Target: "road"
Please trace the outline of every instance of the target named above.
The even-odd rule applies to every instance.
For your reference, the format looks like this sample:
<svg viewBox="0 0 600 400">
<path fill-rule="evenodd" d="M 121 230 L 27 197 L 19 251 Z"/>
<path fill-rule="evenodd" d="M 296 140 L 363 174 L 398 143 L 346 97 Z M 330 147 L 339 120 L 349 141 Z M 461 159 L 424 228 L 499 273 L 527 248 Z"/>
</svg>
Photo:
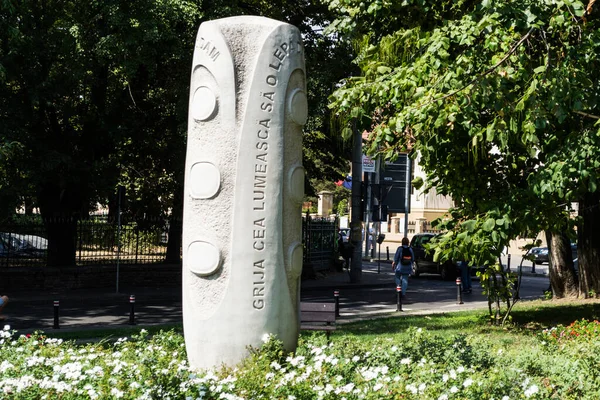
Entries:
<svg viewBox="0 0 600 400">
<path fill-rule="evenodd" d="M 484 308 L 488 306 L 487 297 L 483 295 L 481 286 L 477 278 L 473 279 L 473 293 L 462 295 L 463 304 L 457 304 L 458 297 L 455 281 L 443 281 L 440 277 L 435 275 L 424 274 L 417 278 L 410 279 L 406 296 L 402 303 L 402 308 L 405 313 L 415 313 L 419 314 L 460 310 L 465 309 Z M 340 316 L 342 321 L 358 318 L 362 316 L 373 316 L 397 312 L 397 298 L 393 280 L 386 286 L 382 285 L 367 287 L 346 287 L 340 290 Z M 544 291 L 549 287 L 549 280 L 546 276 L 532 277 L 523 275 L 519 298 L 523 300 L 532 300 L 544 298 Z M 301 301 L 312 301 L 317 302 L 333 300 L 331 288 L 316 288 L 302 292 Z"/>
<path fill-rule="evenodd" d="M 5 324 L 9 324 L 13 329 L 31 331 L 36 329 L 53 330 L 53 301 L 60 300 L 60 329 L 73 329 L 123 326 L 128 324 L 131 308 L 129 294 L 135 294 L 135 323 L 139 325 L 168 324 L 177 324 L 182 322 L 181 288 L 138 288 L 124 288 L 120 294 L 116 294 L 107 289 L 85 289 L 60 291 L 55 293 L 17 292 L 10 293 L 11 301 L 3 312 L 7 317 Z M 396 295 L 393 273 L 389 264 L 367 263 L 363 263 L 363 279 L 357 284 L 350 283 L 347 273 L 332 273 L 321 279 L 302 281 L 301 301 L 334 301 L 334 288 L 340 291 L 340 323 L 358 319 L 370 318 L 396 312 Z M 403 313 L 420 314 L 481 308 L 487 308 L 487 298 L 483 295 L 477 278 L 473 282 L 473 293 L 463 295 L 463 304 L 457 304 L 457 292 L 455 281 L 443 281 L 439 276 L 424 274 L 419 278 L 410 279 L 406 298 L 403 302 Z M 535 277 L 523 276 L 521 299 L 528 300 L 542 298 L 544 290 L 548 288 L 549 281 L 546 275 Z"/>
</svg>

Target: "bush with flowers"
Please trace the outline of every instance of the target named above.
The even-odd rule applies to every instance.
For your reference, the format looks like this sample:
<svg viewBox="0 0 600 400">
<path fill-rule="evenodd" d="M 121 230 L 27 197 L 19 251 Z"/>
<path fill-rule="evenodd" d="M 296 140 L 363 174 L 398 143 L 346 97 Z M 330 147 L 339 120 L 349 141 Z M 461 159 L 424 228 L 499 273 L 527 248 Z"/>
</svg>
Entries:
<svg viewBox="0 0 600 400">
<path fill-rule="evenodd" d="M 303 335 L 294 354 L 285 352 L 280 341 L 267 335 L 261 348 L 249 350 L 249 357 L 235 368 L 220 368 L 210 371 L 195 371 L 187 364 L 183 337 L 174 331 L 164 332 L 151 336 L 143 330 L 138 335 L 109 342 L 81 345 L 47 337 L 40 333 L 29 336 L 20 335 L 6 327 L 0 333 L 0 398 L 20 400 L 25 399 L 273 399 L 480 399 L 508 400 L 513 399 L 600 399 L 600 384 L 595 377 L 598 373 L 598 356 L 557 349 L 532 338 L 525 338 L 528 346 L 514 346 L 510 340 L 501 341 L 468 334 L 446 335 L 417 328 L 367 338 L 361 335 L 336 333 L 329 344 L 321 333 Z"/>
<path fill-rule="evenodd" d="M 586 343 L 596 342 L 600 340 L 600 322 L 596 320 L 591 321 L 584 319 L 573 322 L 567 326 L 562 325 L 558 325 L 552 328 L 543 330 L 540 335 L 541 340 L 551 344 L 559 346 L 567 344 L 571 342 Z"/>
</svg>

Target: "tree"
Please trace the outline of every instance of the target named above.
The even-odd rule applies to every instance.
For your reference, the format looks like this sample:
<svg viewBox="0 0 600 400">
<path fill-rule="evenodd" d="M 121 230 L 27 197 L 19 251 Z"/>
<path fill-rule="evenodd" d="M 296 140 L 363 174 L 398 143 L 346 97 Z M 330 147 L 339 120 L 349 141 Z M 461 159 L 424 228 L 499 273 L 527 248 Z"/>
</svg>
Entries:
<svg viewBox="0 0 600 400">
<path fill-rule="evenodd" d="M 280 19 L 299 26 L 306 41 L 311 119 L 307 125 L 305 166 L 308 176 L 321 176 L 334 181 L 344 173 L 343 147 L 329 133 L 328 112 L 323 95 L 342 75 L 350 61 L 349 54 L 314 27 L 324 26 L 331 14 L 323 5 L 305 1 L 276 4 L 262 1 L 206 2 L 179 0 L 94 1 L 85 3 L 52 0 L 11 2 L 3 0 L 0 12 L 0 143 L 15 143 L 21 153 L 17 157 L 3 158 L 0 170 L 3 209 L 10 213 L 24 194 L 35 196 L 48 230 L 50 265 L 63 266 L 75 264 L 76 221 L 99 203 L 115 208 L 117 186 L 126 187 L 127 205 L 125 212 L 133 217 L 149 214 L 170 217 L 169 260 L 179 260 L 185 144 L 190 69 L 197 28 L 202 21 L 241 14 L 263 15 Z M 339 67 L 330 69 L 328 62 Z"/>
<path fill-rule="evenodd" d="M 570 278 L 552 279 L 553 289 L 558 296 L 576 293 L 574 273 L 562 236 L 574 237 L 573 227 L 578 224 L 581 284 L 583 294 L 600 289 L 600 262 L 591 257 L 600 247 L 600 240 L 589 231 L 596 218 L 586 214 L 598 209 L 596 179 L 599 170 L 597 116 L 598 98 L 598 12 L 591 1 L 586 9 L 580 1 L 446 1 L 433 3 L 415 0 L 391 4 L 379 1 L 334 0 L 329 5 L 345 11 L 332 27 L 342 32 L 350 30 L 367 34 L 361 39 L 357 61 L 363 76 L 350 79 L 332 95 L 332 105 L 347 128 L 351 119 L 370 131 L 370 153 L 380 152 L 390 160 L 402 149 L 420 154 L 429 187 L 435 187 L 438 193 L 451 196 L 457 204 L 441 227 L 448 230 L 436 250 L 437 258 L 466 258 L 480 265 L 494 266 L 503 247 L 513 238 L 527 232 L 549 231 L 555 246 L 552 256 L 551 275 Z M 570 219 L 572 201 L 580 201 L 580 218 Z M 416 22 L 398 21 L 405 11 Z"/>
<path fill-rule="evenodd" d="M 127 3 L 113 1 L 80 3 L 49 1 L 4 2 L 0 19 L 2 66 L 1 106 L 4 111 L 0 117 L 3 139 L 20 142 L 25 152 L 18 164 L 22 173 L 35 188 L 38 203 L 48 231 L 49 264 L 58 266 L 75 264 L 74 238 L 77 220 L 97 201 L 107 197 L 113 191 L 123 174 L 120 168 L 127 160 L 115 153 L 115 149 L 124 148 L 133 142 L 144 143 L 136 134 L 152 132 L 163 137 L 176 136 L 175 143 L 181 141 L 183 130 L 173 121 L 176 111 L 170 97 L 180 95 L 182 87 L 169 69 L 182 59 L 189 65 L 191 55 L 178 35 L 191 36 L 199 15 L 198 8 L 191 2 L 170 0 Z M 145 130 L 135 130 L 143 125 Z"/>
</svg>

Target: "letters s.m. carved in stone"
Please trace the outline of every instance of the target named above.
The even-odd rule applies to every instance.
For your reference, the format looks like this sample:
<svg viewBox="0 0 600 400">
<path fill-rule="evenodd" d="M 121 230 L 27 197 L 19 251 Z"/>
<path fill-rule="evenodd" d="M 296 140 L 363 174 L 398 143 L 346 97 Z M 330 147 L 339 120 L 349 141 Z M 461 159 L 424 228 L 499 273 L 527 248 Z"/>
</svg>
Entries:
<svg viewBox="0 0 600 400">
<path fill-rule="evenodd" d="M 302 262 L 301 227 L 301 203 L 304 192 L 304 171 L 302 167 L 302 129 L 307 117 L 306 85 L 303 48 L 299 31 L 293 26 L 261 17 L 234 17 L 203 23 L 199 30 L 194 53 L 191 84 L 185 186 L 183 237 L 183 304 L 184 332 L 189 361 L 193 367 L 208 368 L 222 364 L 233 365 L 246 356 L 248 345 L 259 347 L 266 333 L 275 334 L 290 351 L 296 347 L 299 327 L 298 303 Z"/>
</svg>

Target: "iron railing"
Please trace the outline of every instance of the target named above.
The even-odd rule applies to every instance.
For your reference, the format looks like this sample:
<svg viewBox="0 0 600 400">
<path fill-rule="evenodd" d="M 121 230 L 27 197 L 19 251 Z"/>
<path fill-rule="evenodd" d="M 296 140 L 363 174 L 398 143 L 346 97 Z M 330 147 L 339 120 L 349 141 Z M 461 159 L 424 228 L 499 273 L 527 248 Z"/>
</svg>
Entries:
<svg viewBox="0 0 600 400">
<path fill-rule="evenodd" d="M 130 222 L 125 221 L 119 225 L 114 221 L 110 221 L 105 215 L 82 220 L 76 221 L 75 250 L 76 265 L 143 264 L 163 262 L 166 256 L 168 226 L 162 221 L 150 221 L 146 219 Z M 47 226 L 41 219 L 24 222 L 15 222 L 0 224 L 0 267 L 35 266 L 42 266 L 47 264 L 48 255 Z"/>
<path fill-rule="evenodd" d="M 121 224 L 110 220 L 105 215 L 76 221 L 75 250 L 75 265 L 147 264 L 163 262 L 166 257 L 168 225 L 162 221 L 145 219 L 136 221 L 123 220 Z M 0 224 L 0 267 L 47 266 L 48 256 L 47 226 L 40 219 L 23 222 L 15 222 Z M 303 216 L 302 233 L 304 266 L 316 271 L 326 270 L 330 268 L 336 247 L 338 224 L 338 219 L 307 216 Z"/>
<path fill-rule="evenodd" d="M 338 220 L 329 218 L 313 217 L 307 214 L 303 219 L 303 228 L 302 237 L 304 248 L 304 268 L 311 268 L 313 272 L 328 270 L 331 266 L 336 246 L 338 225 Z"/>
</svg>

